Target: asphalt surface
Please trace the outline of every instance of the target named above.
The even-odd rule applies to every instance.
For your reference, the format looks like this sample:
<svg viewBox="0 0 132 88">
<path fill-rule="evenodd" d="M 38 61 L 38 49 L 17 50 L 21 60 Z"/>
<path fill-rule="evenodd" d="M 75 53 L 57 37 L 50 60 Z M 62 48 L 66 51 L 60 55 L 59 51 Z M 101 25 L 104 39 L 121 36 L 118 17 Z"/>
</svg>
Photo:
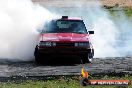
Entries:
<svg viewBox="0 0 132 88">
<path fill-rule="evenodd" d="M 48 64 L 43 64 L 39 65 L 37 64 L 33 61 L 15 61 L 4 59 L 0 59 L 0 77 L 7 77 L 20 76 L 24 77 L 33 76 L 45 76 L 62 75 L 80 75 L 81 73 L 81 68 L 84 67 L 89 73 L 94 74 L 118 74 L 123 73 L 128 74 L 132 74 L 132 58 L 130 57 L 119 57 L 115 58 L 94 58 L 92 62 L 92 63 L 83 64 L 82 65 L 80 61 L 73 60 L 72 62 L 68 61 L 60 60 L 60 62 L 54 62 L 57 60 L 51 60 L 53 61 L 46 63 Z"/>
</svg>

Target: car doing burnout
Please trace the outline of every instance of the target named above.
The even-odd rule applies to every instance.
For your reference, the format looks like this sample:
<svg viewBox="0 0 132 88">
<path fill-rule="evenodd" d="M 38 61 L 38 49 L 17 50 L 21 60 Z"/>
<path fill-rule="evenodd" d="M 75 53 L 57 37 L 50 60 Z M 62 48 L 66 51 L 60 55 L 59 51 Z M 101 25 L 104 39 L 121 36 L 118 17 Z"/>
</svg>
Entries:
<svg viewBox="0 0 132 88">
<path fill-rule="evenodd" d="M 36 62 L 39 63 L 44 60 L 44 61 L 46 60 L 51 56 L 55 56 L 59 55 L 64 56 L 75 56 L 80 57 L 83 62 L 85 63 L 89 62 L 89 59 L 92 59 L 94 55 L 94 51 L 93 47 L 89 38 L 90 34 L 94 34 L 94 31 L 87 31 L 87 30 L 84 23 L 82 19 L 78 18 L 70 18 L 67 16 L 62 16 L 62 18 L 58 19 L 54 19 L 48 22 L 46 22 L 43 28 L 41 33 L 40 34 L 39 42 L 37 46 L 36 44 L 35 52 L 34 53 Z"/>
</svg>

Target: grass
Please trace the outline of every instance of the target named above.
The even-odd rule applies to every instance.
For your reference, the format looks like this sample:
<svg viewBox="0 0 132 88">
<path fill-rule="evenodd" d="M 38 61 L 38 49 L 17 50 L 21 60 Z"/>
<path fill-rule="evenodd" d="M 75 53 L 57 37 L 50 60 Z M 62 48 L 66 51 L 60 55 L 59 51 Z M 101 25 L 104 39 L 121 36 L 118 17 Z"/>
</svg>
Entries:
<svg viewBox="0 0 132 88">
<path fill-rule="evenodd" d="M 105 10 L 109 11 L 109 12 L 111 15 L 112 16 L 115 18 L 121 17 L 126 16 L 124 17 L 131 18 L 132 20 L 132 8 L 130 7 L 105 7 L 107 6 L 103 7 Z"/>
<path fill-rule="evenodd" d="M 73 76 L 71 77 L 61 77 L 53 79 L 47 80 L 26 80 L 22 82 L 13 81 L 7 82 L 1 82 L 0 84 L 0 88 L 123 88 L 125 87 L 113 86 L 88 86 L 84 87 L 80 85 L 80 77 L 78 76 Z M 111 76 L 111 77 L 106 75 L 100 78 L 101 79 L 127 79 L 132 81 L 132 76 L 126 75 L 121 77 L 115 76 Z M 131 84 L 129 87 L 130 88 L 132 88 Z M 94 79 L 96 78 L 92 77 L 90 78 Z"/>
<path fill-rule="evenodd" d="M 132 17 L 132 8 L 125 8 L 123 9 L 125 13 L 128 17 Z"/>
</svg>

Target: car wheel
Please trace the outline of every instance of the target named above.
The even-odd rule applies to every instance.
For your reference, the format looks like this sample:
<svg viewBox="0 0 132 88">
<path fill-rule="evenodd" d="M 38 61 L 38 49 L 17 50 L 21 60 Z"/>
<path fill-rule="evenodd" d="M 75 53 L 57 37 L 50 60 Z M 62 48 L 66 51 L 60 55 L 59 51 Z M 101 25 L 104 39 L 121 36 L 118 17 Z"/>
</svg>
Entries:
<svg viewBox="0 0 132 88">
<path fill-rule="evenodd" d="M 48 60 L 46 59 L 48 59 L 46 55 L 41 54 L 37 54 L 35 57 L 35 60 L 37 64 L 47 64 L 48 62 Z"/>
<path fill-rule="evenodd" d="M 88 63 L 92 63 L 92 60 L 94 56 L 94 49 L 92 49 L 92 52 L 88 54 Z"/>
<path fill-rule="evenodd" d="M 93 54 L 91 53 L 89 54 L 85 54 L 82 59 L 82 62 L 85 63 L 91 63 L 93 58 Z"/>
<path fill-rule="evenodd" d="M 83 56 L 81 60 L 82 63 L 84 64 L 89 62 L 88 59 L 88 54 L 87 54 L 83 55 Z"/>
<path fill-rule="evenodd" d="M 38 52 L 37 46 L 36 46 L 34 54 L 35 58 L 35 62 L 38 64 L 39 64 L 43 61 L 42 60 L 41 58 L 42 58 L 40 54 Z"/>
<path fill-rule="evenodd" d="M 38 55 L 36 55 L 35 57 L 35 61 L 38 65 L 39 64 L 43 61 L 41 61 L 41 57 Z"/>
</svg>

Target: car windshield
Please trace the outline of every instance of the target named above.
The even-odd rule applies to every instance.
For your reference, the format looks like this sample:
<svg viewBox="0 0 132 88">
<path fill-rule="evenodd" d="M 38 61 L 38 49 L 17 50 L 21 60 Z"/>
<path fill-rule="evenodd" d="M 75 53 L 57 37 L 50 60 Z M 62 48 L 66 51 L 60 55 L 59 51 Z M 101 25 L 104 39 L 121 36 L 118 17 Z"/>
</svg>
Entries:
<svg viewBox="0 0 132 88">
<path fill-rule="evenodd" d="M 83 34 L 87 34 L 87 32 L 84 22 L 81 20 L 52 20 L 52 21 L 45 23 L 42 33 L 76 33 Z"/>
</svg>

